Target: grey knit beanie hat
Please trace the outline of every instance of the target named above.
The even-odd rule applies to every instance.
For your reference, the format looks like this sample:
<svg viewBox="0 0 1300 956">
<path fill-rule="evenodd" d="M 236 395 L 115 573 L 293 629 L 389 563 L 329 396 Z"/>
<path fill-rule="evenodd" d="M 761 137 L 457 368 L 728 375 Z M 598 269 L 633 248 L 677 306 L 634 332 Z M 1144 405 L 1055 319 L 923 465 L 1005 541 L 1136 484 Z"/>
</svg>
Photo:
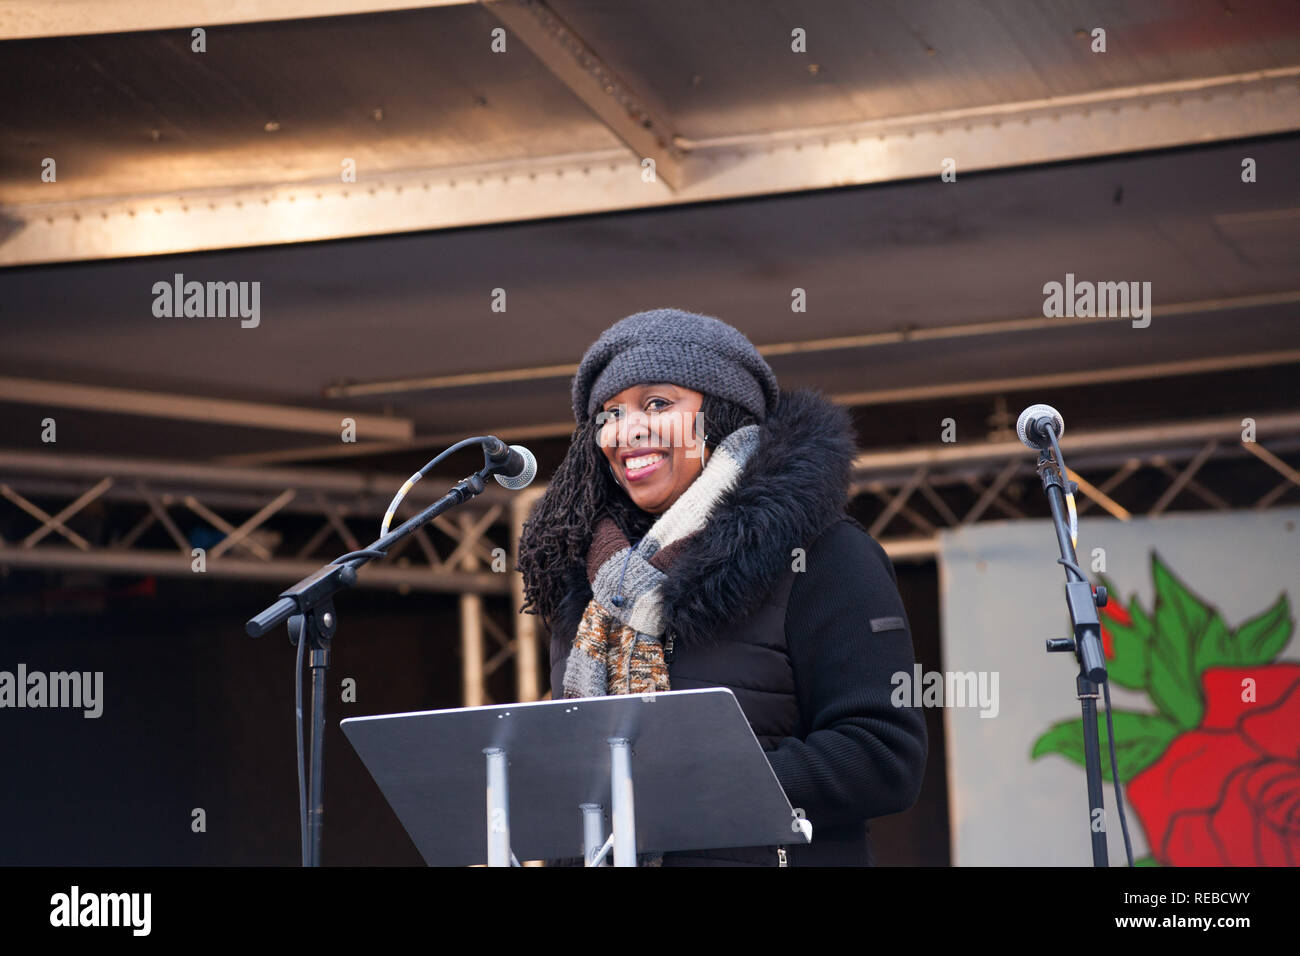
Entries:
<svg viewBox="0 0 1300 956">
<path fill-rule="evenodd" d="M 763 421 L 775 408 L 780 393 L 776 377 L 752 343 L 740 331 L 716 318 L 675 309 L 659 309 L 632 314 L 611 326 L 587 349 L 572 383 L 572 403 L 576 421 L 581 425 L 607 400 L 630 386 L 654 382 L 666 382 L 733 401 Z"/>
</svg>

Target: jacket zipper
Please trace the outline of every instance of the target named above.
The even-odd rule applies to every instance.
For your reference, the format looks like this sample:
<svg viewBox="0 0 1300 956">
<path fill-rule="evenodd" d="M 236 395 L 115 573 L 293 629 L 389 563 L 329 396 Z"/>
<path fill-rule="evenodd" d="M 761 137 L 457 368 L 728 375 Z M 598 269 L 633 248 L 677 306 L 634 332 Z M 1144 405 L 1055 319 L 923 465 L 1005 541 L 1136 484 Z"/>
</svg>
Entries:
<svg viewBox="0 0 1300 956">
<path fill-rule="evenodd" d="M 671 631 L 667 631 L 667 639 L 664 645 L 664 654 L 666 663 L 671 663 L 674 659 L 675 654 L 674 650 L 675 636 L 675 632 Z M 777 847 L 778 867 L 788 867 L 788 861 L 786 851 L 784 847 Z"/>
</svg>

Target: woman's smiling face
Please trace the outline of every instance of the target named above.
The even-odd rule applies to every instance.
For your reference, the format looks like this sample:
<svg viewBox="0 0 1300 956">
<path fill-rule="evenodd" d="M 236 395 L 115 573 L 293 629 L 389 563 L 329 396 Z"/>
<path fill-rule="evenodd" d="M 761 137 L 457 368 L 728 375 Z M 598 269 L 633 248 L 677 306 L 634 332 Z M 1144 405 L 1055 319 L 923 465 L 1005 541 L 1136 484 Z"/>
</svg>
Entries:
<svg viewBox="0 0 1300 956">
<path fill-rule="evenodd" d="M 601 424 L 597 441 L 613 469 L 615 479 L 638 507 L 651 514 L 660 514 L 669 508 L 701 472 L 708 453 L 696 428 L 704 397 L 702 393 L 670 383 L 634 385 L 605 401 L 597 415 Z"/>
</svg>

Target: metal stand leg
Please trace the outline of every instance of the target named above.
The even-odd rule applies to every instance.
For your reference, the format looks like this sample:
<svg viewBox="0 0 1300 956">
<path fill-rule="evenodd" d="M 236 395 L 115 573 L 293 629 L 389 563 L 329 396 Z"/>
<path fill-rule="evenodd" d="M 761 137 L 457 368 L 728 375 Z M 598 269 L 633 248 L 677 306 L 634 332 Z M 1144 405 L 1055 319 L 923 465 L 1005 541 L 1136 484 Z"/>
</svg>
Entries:
<svg viewBox="0 0 1300 956">
<path fill-rule="evenodd" d="M 509 867 L 511 863 L 508 804 L 507 775 L 507 760 L 505 751 L 500 748 L 485 748 L 482 752 L 486 755 L 487 769 L 487 862 L 490 867 Z"/>
<path fill-rule="evenodd" d="M 318 645 L 315 637 L 311 637 L 310 656 L 312 695 L 312 749 L 310 761 L 310 810 L 309 823 L 310 845 L 310 866 L 317 867 L 322 865 L 321 851 L 323 828 L 323 762 L 326 695 L 326 676 L 329 665 L 330 651 L 327 642 Z"/>
<path fill-rule="evenodd" d="M 604 859 L 598 863 L 594 862 L 601 853 L 606 841 L 603 824 L 603 808 L 600 804 L 585 803 L 580 805 L 583 816 L 583 835 L 584 857 L 587 866 L 608 866 L 608 860 Z"/>
<path fill-rule="evenodd" d="M 626 738 L 609 738 L 611 753 L 611 779 L 614 855 L 615 867 L 636 867 L 636 835 L 634 813 L 633 788 L 631 774 L 631 744 Z"/>
<path fill-rule="evenodd" d="M 1105 817 L 1103 797 L 1103 780 L 1100 772 L 1101 764 L 1097 717 L 1098 686 L 1080 674 L 1076 680 L 1077 694 L 1080 701 L 1083 724 L 1085 767 L 1095 767 L 1097 772 L 1087 774 L 1086 780 L 1089 804 L 1089 820 L 1094 861 L 1094 866 L 1108 866 L 1107 834 L 1104 827 Z M 1099 829 L 1098 820 L 1104 825 Z"/>
</svg>

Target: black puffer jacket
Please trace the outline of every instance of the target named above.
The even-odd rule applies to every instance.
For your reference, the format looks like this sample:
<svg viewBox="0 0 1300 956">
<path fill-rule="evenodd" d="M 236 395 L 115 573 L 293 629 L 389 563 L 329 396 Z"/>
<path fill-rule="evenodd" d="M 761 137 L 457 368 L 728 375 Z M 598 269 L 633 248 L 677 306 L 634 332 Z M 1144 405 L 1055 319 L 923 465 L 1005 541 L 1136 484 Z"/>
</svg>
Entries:
<svg viewBox="0 0 1300 956">
<path fill-rule="evenodd" d="M 721 685 L 732 689 L 790 801 L 814 824 L 813 843 L 786 848 L 790 865 L 869 865 L 872 861 L 867 820 L 911 807 L 919 791 L 927 747 L 924 720 L 917 709 L 891 705 L 891 674 L 912 671 L 914 659 L 910 633 L 890 560 L 876 541 L 845 512 L 855 442 L 848 413 L 811 389 L 784 393 L 776 410 L 762 425 L 759 445 L 736 486 L 722 498 L 702 532 L 695 536 L 669 570 L 664 587 L 671 688 L 677 690 Z M 567 594 L 557 612 L 551 642 L 551 687 L 561 687 L 568 651 L 591 593 L 583 562 L 574 561 Z M 779 865 L 776 847 L 754 847 L 665 854 L 664 865 Z"/>
</svg>

